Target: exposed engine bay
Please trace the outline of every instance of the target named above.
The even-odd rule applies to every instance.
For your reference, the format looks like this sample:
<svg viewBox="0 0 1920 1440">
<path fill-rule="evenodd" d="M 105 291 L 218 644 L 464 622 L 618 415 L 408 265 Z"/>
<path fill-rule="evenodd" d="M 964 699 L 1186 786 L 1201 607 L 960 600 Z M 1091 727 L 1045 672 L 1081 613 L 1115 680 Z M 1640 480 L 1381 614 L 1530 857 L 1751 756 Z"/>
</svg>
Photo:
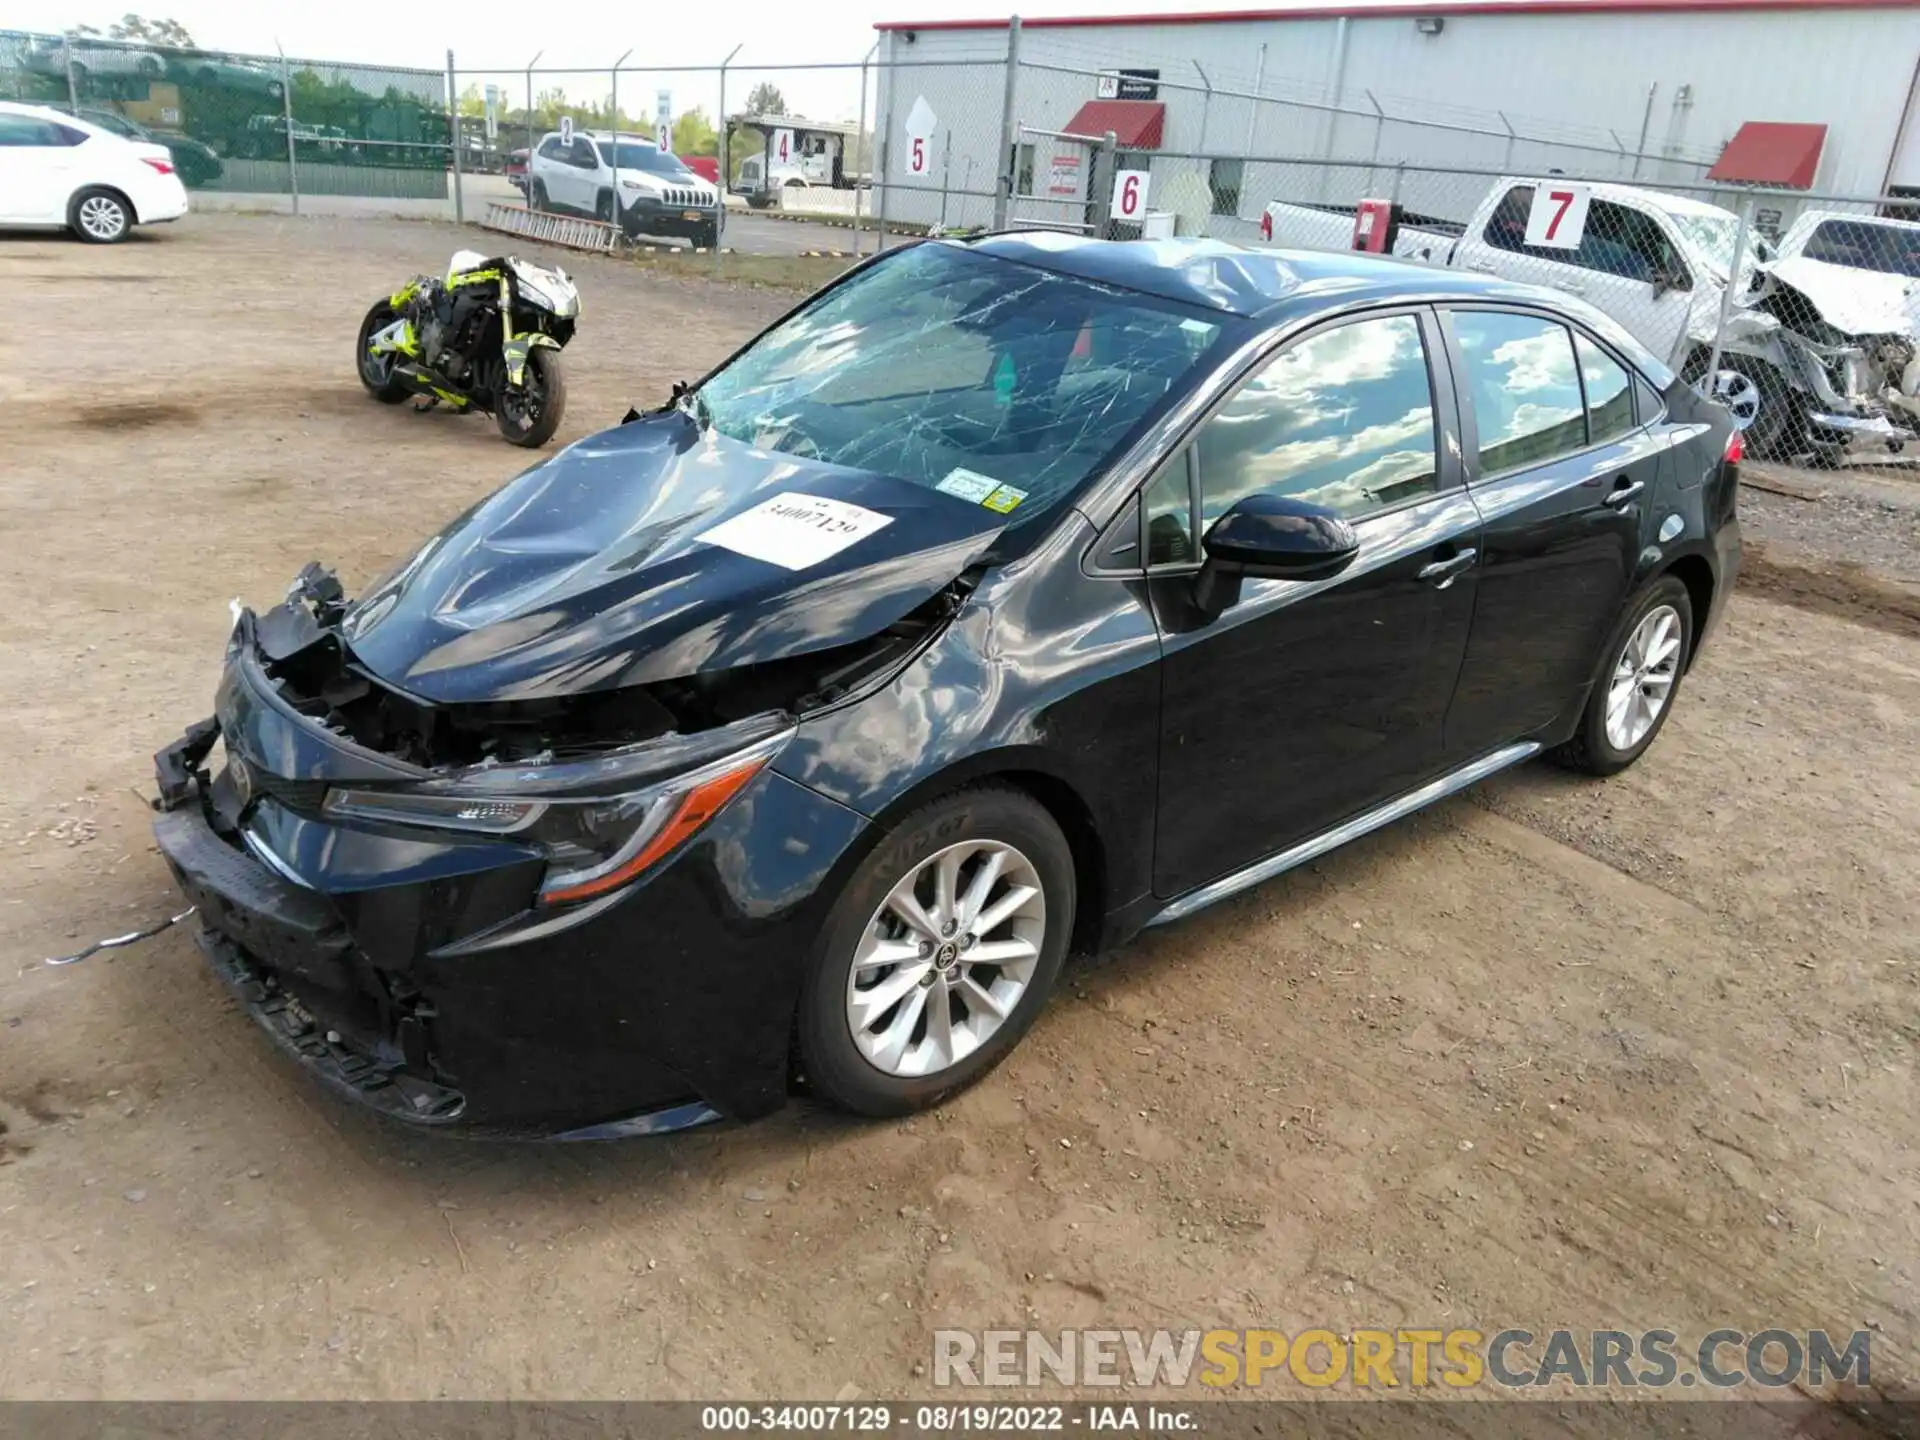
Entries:
<svg viewBox="0 0 1920 1440">
<path fill-rule="evenodd" d="M 254 629 L 264 670 L 288 705 L 362 747 L 426 769 L 563 760 L 677 734 L 694 734 L 762 714 L 806 715 L 862 692 L 893 674 L 955 613 L 978 576 L 965 574 L 874 634 L 849 644 L 653 683 L 551 698 L 444 704 L 417 699 L 379 680 L 356 661 L 340 627 L 350 608 L 336 575 L 313 561 L 297 576 L 284 603 L 260 615 Z"/>
<path fill-rule="evenodd" d="M 1721 376 L 1720 395 L 1755 439 L 1758 452 L 1781 460 L 1809 452 L 1816 462 L 1832 462 L 1850 442 L 1881 443 L 1896 451 L 1920 434 L 1920 346 L 1904 313 L 1902 287 L 1897 280 L 1800 256 L 1755 267 L 1746 293 L 1729 316 L 1722 365 L 1734 368 L 1750 388 Z"/>
</svg>

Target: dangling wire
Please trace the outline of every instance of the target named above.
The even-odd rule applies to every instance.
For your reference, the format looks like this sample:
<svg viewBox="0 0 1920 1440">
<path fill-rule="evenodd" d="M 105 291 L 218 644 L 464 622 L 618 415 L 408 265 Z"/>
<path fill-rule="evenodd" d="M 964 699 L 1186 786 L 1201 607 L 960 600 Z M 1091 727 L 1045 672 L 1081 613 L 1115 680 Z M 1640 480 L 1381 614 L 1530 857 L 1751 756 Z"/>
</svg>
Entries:
<svg viewBox="0 0 1920 1440">
<path fill-rule="evenodd" d="M 97 941 L 77 953 L 62 957 L 47 958 L 44 963 L 49 966 L 64 966 L 79 962 L 102 950 L 124 947 L 163 932 L 194 914 L 197 907 L 190 908 L 148 928 Z"/>
</svg>

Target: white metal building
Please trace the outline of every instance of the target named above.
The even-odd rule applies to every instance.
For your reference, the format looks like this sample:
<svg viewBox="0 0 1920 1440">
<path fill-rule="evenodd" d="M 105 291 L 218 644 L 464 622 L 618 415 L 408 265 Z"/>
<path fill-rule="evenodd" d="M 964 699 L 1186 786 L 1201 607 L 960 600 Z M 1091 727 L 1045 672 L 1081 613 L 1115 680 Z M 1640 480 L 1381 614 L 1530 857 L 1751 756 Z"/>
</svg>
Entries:
<svg viewBox="0 0 1920 1440">
<path fill-rule="evenodd" d="M 1826 127 L 1802 160 L 1816 192 L 1920 194 L 1920 4 L 1915 0 L 1462 0 L 1429 4 L 1390 3 L 1241 12 L 1031 19 L 1019 25 L 1012 118 L 1035 131 L 1111 131 L 1153 174 L 1153 207 L 1177 210 L 1184 233 L 1206 217 L 1253 217 L 1276 188 L 1314 186 L 1302 198 L 1340 202 L 1380 192 L 1394 162 L 1613 177 L 1655 184 L 1700 181 L 1746 121 Z M 1008 21 L 934 21 L 882 23 L 878 131 L 886 146 L 887 211 L 897 219 L 967 225 L 990 220 L 1007 83 Z M 1016 152 L 1022 192 L 1050 197 L 1014 211 L 1027 218 L 1070 214 L 1087 191 L 1068 146 L 1037 135 Z M 1446 214 L 1459 178 L 1404 176 L 1403 204 Z M 916 174 L 906 126 L 917 105 L 936 118 Z M 1273 156 L 1350 163 L 1333 169 L 1261 166 Z"/>
</svg>

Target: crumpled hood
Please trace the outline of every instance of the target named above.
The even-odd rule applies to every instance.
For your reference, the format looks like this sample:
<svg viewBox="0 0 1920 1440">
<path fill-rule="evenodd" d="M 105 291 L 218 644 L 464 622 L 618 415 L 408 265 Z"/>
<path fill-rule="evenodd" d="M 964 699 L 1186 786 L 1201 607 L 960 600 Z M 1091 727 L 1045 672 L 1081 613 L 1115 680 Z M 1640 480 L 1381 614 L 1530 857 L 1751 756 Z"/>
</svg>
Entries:
<svg viewBox="0 0 1920 1440">
<path fill-rule="evenodd" d="M 978 559 L 1005 526 L 1004 517 L 977 504 L 878 474 L 763 451 L 697 428 L 683 414 L 655 414 L 578 442 L 517 477 L 432 538 L 348 612 L 342 630 L 354 659 L 385 683 L 428 702 L 458 703 L 551 697 L 627 686 L 793 656 L 867 639 L 917 607 Z"/>
<path fill-rule="evenodd" d="M 1796 256 L 1774 262 L 1766 270 L 1771 276 L 1803 294 L 1829 324 L 1848 335 L 1906 334 L 1913 330 L 1907 310 L 1907 282 L 1901 277 L 1835 264 L 1802 256 Z"/>
</svg>

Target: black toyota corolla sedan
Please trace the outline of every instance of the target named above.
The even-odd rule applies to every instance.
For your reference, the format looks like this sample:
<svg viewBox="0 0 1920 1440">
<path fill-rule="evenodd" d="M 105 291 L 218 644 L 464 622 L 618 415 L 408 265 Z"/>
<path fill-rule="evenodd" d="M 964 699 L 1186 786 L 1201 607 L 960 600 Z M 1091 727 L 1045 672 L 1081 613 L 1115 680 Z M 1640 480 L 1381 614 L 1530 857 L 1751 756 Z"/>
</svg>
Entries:
<svg viewBox="0 0 1920 1440">
<path fill-rule="evenodd" d="M 1537 753 L 1607 775 L 1650 746 L 1735 578 L 1737 437 L 1726 415 L 1600 314 L 1554 293 L 1357 256 L 1243 250 L 1214 242 L 1106 243 L 1034 233 L 895 249 L 815 295 L 662 408 L 569 446 L 477 503 L 350 603 L 331 573 L 310 565 L 282 605 L 237 617 L 213 714 L 159 755 L 158 843 L 198 910 L 211 963 L 275 1040 L 343 1094 L 418 1124 L 572 1138 L 640 1134 L 774 1110 L 797 1081 L 854 1112 L 887 1116 L 930 1105 L 991 1069 L 1031 1027 L 1070 949 L 1092 950 L 1190 914 Z"/>
</svg>

